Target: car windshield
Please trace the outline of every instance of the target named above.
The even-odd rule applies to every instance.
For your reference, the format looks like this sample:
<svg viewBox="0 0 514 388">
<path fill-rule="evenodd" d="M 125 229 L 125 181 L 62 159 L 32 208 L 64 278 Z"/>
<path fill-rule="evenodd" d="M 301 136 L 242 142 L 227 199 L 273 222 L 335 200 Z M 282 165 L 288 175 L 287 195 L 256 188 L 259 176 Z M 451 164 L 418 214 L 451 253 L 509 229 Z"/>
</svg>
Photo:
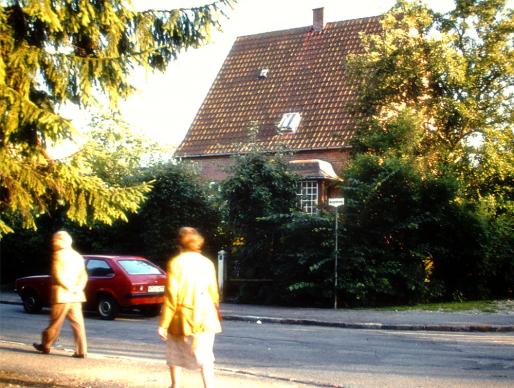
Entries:
<svg viewBox="0 0 514 388">
<path fill-rule="evenodd" d="M 143 260 L 119 260 L 118 262 L 129 275 L 150 275 L 161 274 L 161 271 L 156 267 Z"/>
</svg>

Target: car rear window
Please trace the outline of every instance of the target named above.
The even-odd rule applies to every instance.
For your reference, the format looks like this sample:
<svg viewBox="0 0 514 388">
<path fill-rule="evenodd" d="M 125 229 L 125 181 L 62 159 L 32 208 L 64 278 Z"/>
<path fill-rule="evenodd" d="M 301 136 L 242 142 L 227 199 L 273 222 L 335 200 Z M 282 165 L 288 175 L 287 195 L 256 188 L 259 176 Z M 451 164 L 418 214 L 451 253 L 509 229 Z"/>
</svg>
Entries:
<svg viewBox="0 0 514 388">
<path fill-rule="evenodd" d="M 126 272 L 130 275 L 147 275 L 162 274 L 160 270 L 156 267 L 143 260 L 119 260 L 118 262 Z"/>
</svg>

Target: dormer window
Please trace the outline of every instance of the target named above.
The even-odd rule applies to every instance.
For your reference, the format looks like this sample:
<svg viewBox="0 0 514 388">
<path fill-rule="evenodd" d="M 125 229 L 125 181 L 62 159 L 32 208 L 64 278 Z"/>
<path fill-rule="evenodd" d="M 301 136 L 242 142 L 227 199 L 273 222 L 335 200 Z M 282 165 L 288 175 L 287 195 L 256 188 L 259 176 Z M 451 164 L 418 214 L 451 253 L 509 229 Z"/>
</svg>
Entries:
<svg viewBox="0 0 514 388">
<path fill-rule="evenodd" d="M 297 129 L 299 125 L 301 120 L 301 116 L 300 113 L 296 112 L 292 112 L 288 113 L 285 113 L 282 118 L 278 125 L 278 127 L 279 131 L 284 133 L 295 132 Z"/>
<path fill-rule="evenodd" d="M 267 78 L 269 70 L 268 68 L 263 68 L 260 70 L 259 77 L 260 79 Z"/>
</svg>

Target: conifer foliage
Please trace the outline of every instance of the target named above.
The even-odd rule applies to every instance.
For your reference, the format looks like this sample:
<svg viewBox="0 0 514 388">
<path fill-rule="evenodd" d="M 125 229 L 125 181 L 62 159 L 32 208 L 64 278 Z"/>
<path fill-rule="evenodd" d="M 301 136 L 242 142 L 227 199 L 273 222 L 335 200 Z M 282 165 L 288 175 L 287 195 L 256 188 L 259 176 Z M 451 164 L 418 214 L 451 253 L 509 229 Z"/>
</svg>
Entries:
<svg viewBox="0 0 514 388">
<path fill-rule="evenodd" d="M 130 186 L 109 183 L 97 176 L 93 166 L 80 157 L 80 152 L 66 160 L 54 160 L 47 152 L 48 146 L 74 137 L 76 133 L 71 122 L 58 113 L 63 104 L 73 104 L 92 109 L 103 105 L 115 112 L 120 99 L 125 99 L 134 89 L 128 76 L 135 67 L 163 70 L 181 50 L 202 45 L 209 40 L 211 29 L 220 27 L 218 20 L 232 0 L 219 0 L 198 8 L 167 10 L 136 10 L 129 1 L 113 0 L 5 0 L 0 3 L 0 236 L 12 231 L 13 224 L 20 222 L 25 228 L 34 228 L 37 215 L 51 212 L 58 208 L 63 209 L 68 218 L 80 224 L 87 224 L 98 221 L 110 224 L 117 219 L 125 219 L 127 211 L 136 211 L 150 187 L 146 184 Z"/>
</svg>

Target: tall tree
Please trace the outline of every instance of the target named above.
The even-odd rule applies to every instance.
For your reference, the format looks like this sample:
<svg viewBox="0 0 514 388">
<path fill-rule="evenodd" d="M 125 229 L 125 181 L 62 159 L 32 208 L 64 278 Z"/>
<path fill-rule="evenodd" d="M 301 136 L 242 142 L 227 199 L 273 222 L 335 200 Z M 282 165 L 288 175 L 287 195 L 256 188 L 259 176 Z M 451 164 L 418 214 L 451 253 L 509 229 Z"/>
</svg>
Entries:
<svg viewBox="0 0 514 388">
<path fill-rule="evenodd" d="M 502 193 L 502 207 L 508 206 L 505 201 L 511 201 L 513 196 L 514 166 L 512 158 L 514 95 L 512 87 L 514 83 L 514 68 L 512 60 L 514 56 L 514 11 L 508 7 L 507 0 L 456 0 L 454 9 L 446 14 L 435 14 L 420 2 L 401 1 L 383 18 L 383 34 L 363 37 L 365 52 L 361 55 L 354 55 L 349 62 L 349 70 L 359 81 L 359 98 L 355 109 L 365 117 L 355 139 L 356 151 L 368 151 L 369 134 L 388 133 L 388 123 L 402 115 L 415 115 L 415 125 L 410 141 L 419 167 L 426 173 L 442 174 L 449 169 L 459 174 L 463 186 L 462 197 L 476 201 L 495 192 Z"/>
<path fill-rule="evenodd" d="M 219 17 L 232 0 L 218 0 L 207 5 L 189 9 L 137 11 L 129 1 L 115 0 L 4 0 L 0 7 L 0 236 L 12 231 L 13 222 L 19 220 L 25 228 L 34 228 L 36 217 L 62 207 L 68 218 L 81 224 L 87 224 L 97 221 L 110 223 L 137 209 L 149 188 L 147 184 L 128 186 L 112 184 L 96 175 L 94 170 L 62 160 L 53 159 L 47 152 L 48 146 L 73 137 L 76 133 L 71 122 L 59 114 L 59 107 L 67 103 L 76 104 L 81 107 L 94 108 L 107 102 L 111 110 L 116 111 L 119 100 L 128 96 L 134 89 L 128 76 L 135 67 L 163 70 L 181 50 L 201 45 L 209 40 L 211 27 L 219 27 Z"/>
<path fill-rule="evenodd" d="M 443 282 L 448 296 L 458 296 L 462 292 L 475 296 L 484 296 L 478 285 L 485 287 L 487 275 L 504 272 L 512 273 L 513 263 L 505 261 L 494 266 L 485 255 L 486 237 L 482 216 L 490 217 L 493 224 L 505 214 L 513 215 L 513 199 L 514 165 L 512 161 L 514 78 L 513 57 L 514 11 L 502 0 L 455 0 L 455 9 L 445 14 L 434 13 L 420 2 L 399 0 L 393 9 L 384 16 L 381 35 L 363 36 L 364 53 L 352 55 L 348 63 L 348 71 L 358 82 L 358 100 L 353 108 L 360 119 L 354 141 L 354 150 L 358 155 L 346 173 L 347 193 L 350 199 L 346 220 L 356 276 L 361 276 L 361 284 L 372 283 L 370 290 L 383 290 L 382 295 L 411 296 L 410 301 L 422 297 L 425 280 L 437 278 Z M 496 246 L 512 252 L 512 240 L 505 237 L 512 223 L 501 222 L 502 232 L 497 234 Z M 365 269 L 363 263 L 375 263 Z M 352 293 L 358 295 L 358 287 Z"/>
</svg>

